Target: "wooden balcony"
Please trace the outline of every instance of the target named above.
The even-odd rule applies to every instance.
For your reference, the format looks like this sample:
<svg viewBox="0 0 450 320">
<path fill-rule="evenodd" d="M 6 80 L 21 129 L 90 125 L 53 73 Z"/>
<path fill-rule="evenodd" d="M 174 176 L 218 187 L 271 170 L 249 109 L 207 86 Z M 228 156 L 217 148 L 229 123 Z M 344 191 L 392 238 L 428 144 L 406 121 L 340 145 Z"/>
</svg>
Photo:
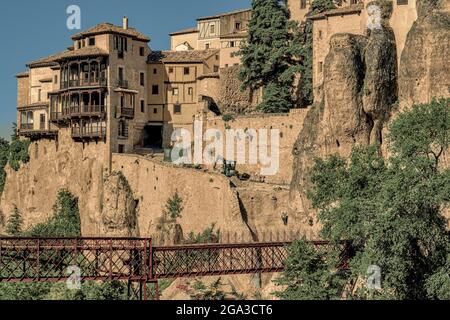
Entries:
<svg viewBox="0 0 450 320">
<path fill-rule="evenodd" d="M 51 120 L 56 121 L 60 119 L 66 119 L 84 117 L 96 117 L 103 118 L 106 114 L 106 107 L 97 105 L 86 105 L 82 106 L 74 106 L 63 108 L 62 112 L 51 112 Z"/>
<path fill-rule="evenodd" d="M 83 127 L 72 127 L 71 130 L 72 139 L 79 140 L 100 139 L 105 139 L 106 137 L 106 127 L 95 128 Z"/>
<path fill-rule="evenodd" d="M 44 123 L 40 123 L 39 128 L 34 128 L 34 124 L 26 123 L 24 124 L 20 124 L 20 128 L 18 130 L 18 134 L 21 136 L 28 138 L 32 140 L 34 139 L 47 138 L 53 138 L 57 136 L 57 130 L 51 130 L 46 128 L 46 124 Z"/>
<path fill-rule="evenodd" d="M 119 106 L 116 108 L 117 112 L 116 117 L 119 118 L 126 118 L 130 119 L 134 118 L 135 112 L 134 114 L 134 109 L 133 107 L 123 106 Z"/>
<path fill-rule="evenodd" d="M 88 87 L 106 87 L 107 85 L 107 79 L 105 78 L 100 78 L 96 79 L 78 79 L 61 82 L 61 89 L 77 88 Z"/>
</svg>

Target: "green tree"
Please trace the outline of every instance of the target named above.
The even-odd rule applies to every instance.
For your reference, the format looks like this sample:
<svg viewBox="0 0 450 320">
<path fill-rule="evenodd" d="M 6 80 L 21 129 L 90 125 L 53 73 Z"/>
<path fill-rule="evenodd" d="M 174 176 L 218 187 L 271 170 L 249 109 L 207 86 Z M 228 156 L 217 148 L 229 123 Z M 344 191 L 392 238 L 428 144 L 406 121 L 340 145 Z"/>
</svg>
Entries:
<svg viewBox="0 0 450 320">
<path fill-rule="evenodd" d="M 17 236 L 21 234 L 22 233 L 23 221 L 22 216 L 20 212 L 17 207 L 14 207 L 13 211 L 7 222 L 6 231 L 9 235 L 13 236 Z"/>
<path fill-rule="evenodd" d="M 303 106 L 307 106 L 313 104 L 313 26 L 313 21 L 308 19 L 298 28 L 296 36 L 297 40 L 296 43 L 300 49 L 300 56 L 302 62 L 300 66 L 301 78 L 300 88 L 301 96 L 301 100 L 300 104 Z M 309 9 L 308 15 L 316 14 L 335 8 L 335 6 L 332 0 L 313 0 Z"/>
<path fill-rule="evenodd" d="M 2 138 L 0 138 L 0 196 L 3 191 L 6 178 L 6 173 L 4 169 L 8 161 L 9 153 L 9 142 Z"/>
<path fill-rule="evenodd" d="M 8 160 L 9 165 L 16 171 L 20 170 L 20 163 L 27 163 L 29 160 L 29 150 L 30 140 L 23 140 L 19 139 L 17 132 L 17 127 L 16 123 L 13 123 L 11 139 L 11 143 L 9 147 L 9 151 Z"/>
<path fill-rule="evenodd" d="M 66 189 L 62 189 L 58 193 L 57 199 L 53 207 L 54 214 L 52 218 L 45 223 L 39 224 L 32 228 L 27 234 L 34 237 L 77 237 L 81 236 L 81 229 L 80 214 L 78 204 L 78 199 Z"/>
<path fill-rule="evenodd" d="M 450 237 L 441 209 L 450 202 L 450 169 L 441 167 L 442 153 L 450 147 L 450 99 L 443 99 L 427 104 L 414 106 L 411 110 L 400 113 L 390 126 L 389 145 L 392 155 L 386 159 L 380 157 L 376 147 L 360 147 L 354 149 L 349 160 L 334 156 L 317 161 L 311 173 L 312 190 L 309 196 L 318 212 L 318 218 L 322 225 L 321 236 L 333 242 L 350 239 L 354 253 L 349 262 L 349 270 L 346 276 L 346 284 L 363 283 L 346 294 L 358 299 L 411 299 L 446 298 L 450 297 L 449 268 Z M 322 278 L 331 278 L 333 269 L 324 267 L 322 260 L 314 261 L 311 272 L 301 274 L 305 280 L 323 286 Z M 368 277 L 368 270 L 373 264 L 381 268 L 381 290 L 368 289 L 364 284 Z M 288 260 L 288 270 L 300 270 L 312 257 L 308 251 Z M 284 272 L 285 281 L 293 280 L 293 287 L 287 293 L 294 292 L 290 297 L 304 298 L 296 283 L 292 273 Z M 335 286 L 325 285 L 328 293 L 324 298 L 335 296 Z M 337 249 L 331 251 L 324 260 L 331 261 L 338 253 Z M 343 292 L 348 287 L 341 284 Z M 297 296 L 295 290 L 300 292 Z"/>
<path fill-rule="evenodd" d="M 264 87 L 263 101 L 259 108 L 265 112 L 286 112 L 293 106 L 290 88 L 292 87 L 295 74 L 298 70 L 298 47 L 292 45 L 293 35 L 291 31 L 295 24 L 289 20 L 289 11 L 286 5 L 285 1 L 273 0 L 252 0 L 252 17 L 249 23 L 249 34 L 247 42 L 243 44 L 240 53 L 242 57 L 242 66 L 239 76 L 243 83 L 243 88 L 248 88 L 255 90 Z"/>
</svg>

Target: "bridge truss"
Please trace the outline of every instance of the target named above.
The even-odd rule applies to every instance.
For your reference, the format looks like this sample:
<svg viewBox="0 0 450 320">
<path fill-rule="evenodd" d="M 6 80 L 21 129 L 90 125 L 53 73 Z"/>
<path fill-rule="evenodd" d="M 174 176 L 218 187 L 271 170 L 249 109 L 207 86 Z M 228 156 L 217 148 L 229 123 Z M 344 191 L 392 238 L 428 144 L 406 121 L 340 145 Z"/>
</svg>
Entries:
<svg viewBox="0 0 450 320">
<path fill-rule="evenodd" d="M 53 282 L 66 281 L 74 276 L 80 281 L 110 281 L 115 280 L 128 281 L 128 295 L 137 299 L 159 298 L 158 280 L 173 278 L 282 272 L 284 268 L 284 262 L 287 257 L 287 243 L 276 242 L 266 243 L 191 245 L 187 246 L 153 247 L 151 239 L 125 238 L 9 238 L 0 238 L 0 282 Z M 314 243 L 319 250 L 331 246 L 328 242 L 318 241 Z M 346 262 L 345 254 L 347 250 L 343 250 L 342 267 Z M 152 284 L 154 289 L 150 295 L 147 284 Z"/>
</svg>

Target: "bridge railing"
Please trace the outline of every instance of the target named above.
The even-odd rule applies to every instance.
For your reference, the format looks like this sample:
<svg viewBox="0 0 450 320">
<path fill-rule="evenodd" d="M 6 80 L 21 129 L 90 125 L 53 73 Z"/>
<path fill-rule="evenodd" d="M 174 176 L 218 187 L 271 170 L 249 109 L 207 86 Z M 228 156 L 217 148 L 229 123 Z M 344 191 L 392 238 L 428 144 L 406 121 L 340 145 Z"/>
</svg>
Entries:
<svg viewBox="0 0 450 320">
<path fill-rule="evenodd" d="M 0 282 L 34 282 L 45 281 L 49 282 L 66 280 L 74 271 L 79 270 L 79 280 L 117 280 L 144 281 L 149 278 L 149 272 L 151 239 L 125 238 L 0 238 Z"/>
</svg>

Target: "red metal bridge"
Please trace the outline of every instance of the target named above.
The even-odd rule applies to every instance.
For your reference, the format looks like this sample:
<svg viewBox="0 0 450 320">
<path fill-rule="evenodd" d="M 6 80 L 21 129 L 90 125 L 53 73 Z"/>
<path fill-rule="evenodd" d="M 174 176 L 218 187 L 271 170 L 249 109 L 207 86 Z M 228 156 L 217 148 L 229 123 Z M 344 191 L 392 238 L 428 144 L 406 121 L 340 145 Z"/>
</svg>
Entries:
<svg viewBox="0 0 450 320">
<path fill-rule="evenodd" d="M 287 257 L 287 243 L 276 242 L 272 243 L 224 244 L 197 245 L 162 247 L 153 247 L 151 239 L 127 238 L 9 238 L 0 238 L 0 282 L 48 282 L 67 281 L 74 266 L 79 271 L 78 280 L 107 281 L 116 280 L 127 281 L 138 299 L 147 299 L 147 284 L 153 284 L 155 293 L 153 297 L 158 298 L 158 279 L 223 275 L 250 274 L 280 272 L 284 270 L 284 262 Z M 325 248 L 331 245 L 327 241 L 315 241 L 316 248 Z M 345 263 L 345 254 L 341 260 Z"/>
</svg>

